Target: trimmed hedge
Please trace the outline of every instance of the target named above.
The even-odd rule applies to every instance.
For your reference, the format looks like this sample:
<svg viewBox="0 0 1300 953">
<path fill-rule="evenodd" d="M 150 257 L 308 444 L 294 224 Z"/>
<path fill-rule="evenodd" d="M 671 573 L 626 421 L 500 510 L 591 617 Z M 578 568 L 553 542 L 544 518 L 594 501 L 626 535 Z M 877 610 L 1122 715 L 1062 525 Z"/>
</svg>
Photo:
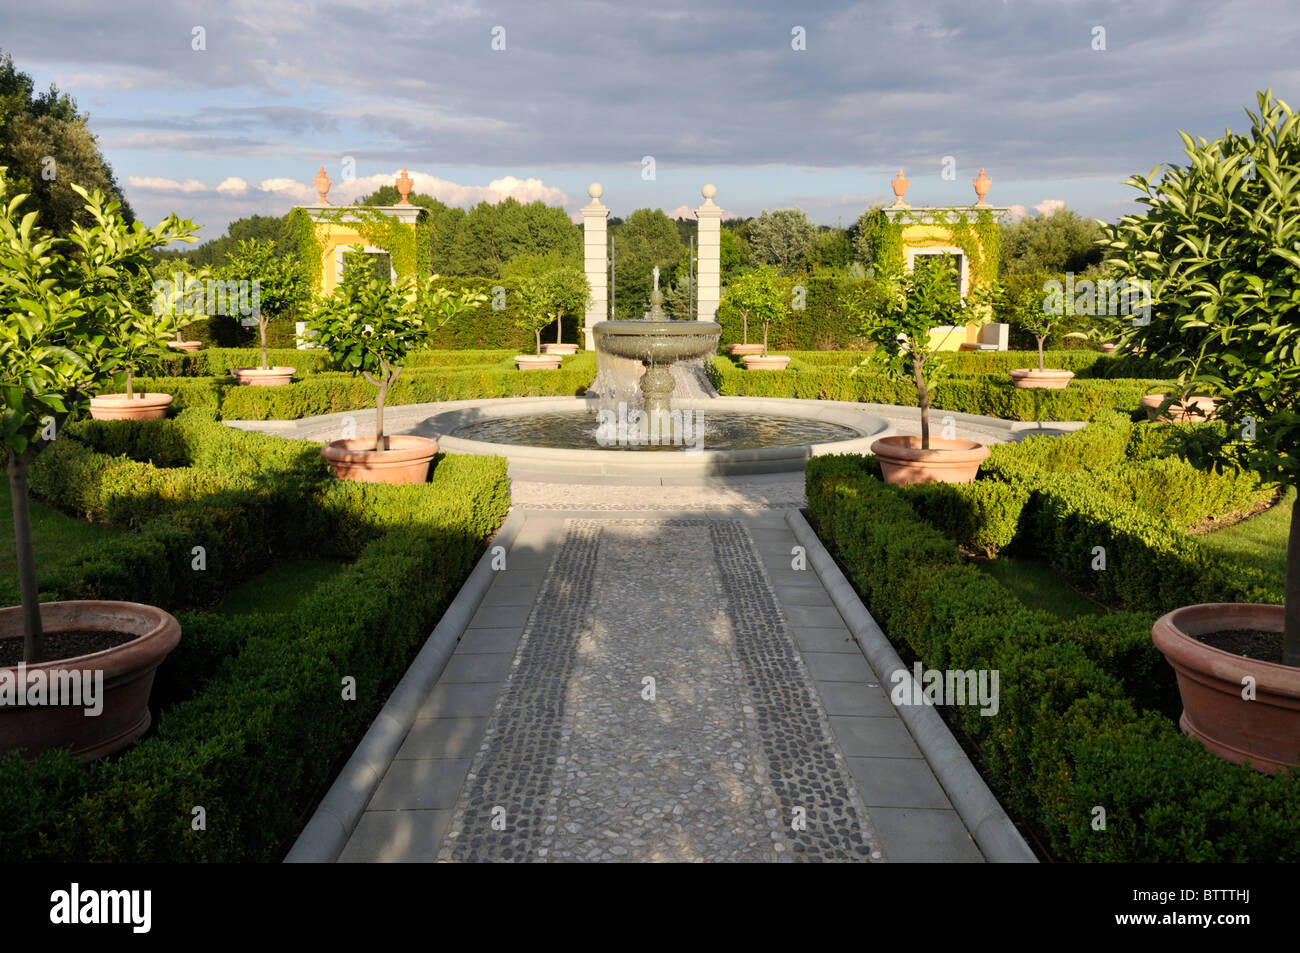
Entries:
<svg viewBox="0 0 1300 953">
<path fill-rule="evenodd" d="M 205 612 L 184 612 L 182 642 L 160 669 L 153 702 L 162 708 L 154 732 L 119 756 L 84 766 L 60 752 L 42 755 L 29 765 L 15 752 L 0 759 L 0 855 L 12 860 L 159 861 L 269 861 L 282 856 L 338 766 L 347 758 L 509 508 L 505 460 L 486 457 L 439 457 L 430 484 L 384 487 L 330 479 L 317 446 L 233 431 L 195 410 L 170 421 L 71 425 L 37 461 L 32 485 L 55 506 L 140 521 L 140 530 L 86 555 L 55 587 L 57 597 L 139 598 L 172 610 L 209 604 L 231 585 L 272 561 L 307 553 L 355 560 L 338 576 L 319 586 L 290 611 L 231 619 Z M 190 547 L 207 545 L 207 570 L 192 570 Z M 207 831 L 190 829 L 194 806 L 207 810 Z M 341 700 L 343 677 L 356 678 L 357 701 Z M 148 491 L 132 502 L 129 481 L 147 481 Z"/>
<path fill-rule="evenodd" d="M 937 410 L 993 416 L 1018 421 L 1067 421 L 1090 420 L 1104 412 L 1118 410 L 1135 413 L 1142 397 L 1163 382 L 1132 378 L 1076 380 L 1064 390 L 1017 389 L 1008 378 L 987 375 L 976 377 L 953 377 L 943 380 L 937 388 Z M 918 405 L 914 385 L 878 375 L 868 369 L 851 376 L 845 366 L 811 364 L 793 356 L 786 371 L 747 371 L 729 358 L 715 357 L 707 369 L 715 386 L 723 395 L 836 400 L 911 406 Z"/>
<path fill-rule="evenodd" d="M 284 386 L 237 386 L 231 378 L 192 377 L 136 378 L 135 390 L 173 394 L 173 409 L 199 408 L 233 420 L 296 419 L 315 415 L 374 407 L 377 389 L 357 375 L 318 370 Z M 387 406 L 438 401 L 499 397 L 583 395 L 596 374 L 595 355 L 585 351 L 566 358 L 558 371 L 519 371 L 510 357 L 490 363 L 486 361 L 502 352 L 464 352 L 468 355 L 482 354 L 481 361 L 447 365 L 448 355 L 420 351 L 390 389 Z"/>
<path fill-rule="evenodd" d="M 1058 860 L 1105 862 L 1280 861 L 1300 859 L 1300 775 L 1271 777 L 1220 760 L 1180 733 L 1169 716 L 1175 676 L 1150 647 L 1151 614 L 1087 617 L 1066 622 L 1024 607 L 1004 586 L 961 560 L 952 543 L 916 515 L 909 495 L 870 476 L 861 458 L 818 457 L 808 463 L 808 505 L 820 533 L 891 639 L 933 669 L 994 669 L 1000 672 L 1000 712 L 984 718 L 973 705 L 944 709 L 950 721 L 973 742 L 986 777 L 1004 804 L 1035 832 Z M 1106 830 L 1091 828 L 1096 805 L 1106 809 Z"/>
</svg>

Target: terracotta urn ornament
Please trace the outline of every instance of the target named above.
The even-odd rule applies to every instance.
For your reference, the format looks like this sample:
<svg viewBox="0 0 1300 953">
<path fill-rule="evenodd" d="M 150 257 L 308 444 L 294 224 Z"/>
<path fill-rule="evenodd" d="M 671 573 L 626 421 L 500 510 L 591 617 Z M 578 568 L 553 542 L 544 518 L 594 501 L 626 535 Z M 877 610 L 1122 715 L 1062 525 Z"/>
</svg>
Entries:
<svg viewBox="0 0 1300 953">
<path fill-rule="evenodd" d="M 166 412 L 173 400 L 173 395 L 162 393 L 143 393 L 134 395 L 120 394 L 111 394 L 95 396 L 90 401 L 90 411 L 92 419 L 101 420 L 135 420 L 160 419 L 166 416 Z"/>
<path fill-rule="evenodd" d="M 323 164 L 313 182 L 319 196 L 319 200 L 317 204 L 324 205 L 330 204 L 327 198 L 327 194 L 333 181 L 326 175 Z"/>
<path fill-rule="evenodd" d="M 29 760 L 45 750 L 70 746 L 72 755 L 91 760 L 123 749 L 146 732 L 152 723 L 148 701 L 156 669 L 179 642 L 182 631 L 175 617 L 160 608 L 129 602 L 84 600 L 42 603 L 39 610 L 46 652 L 39 662 L 0 666 L 0 683 L 31 691 L 32 684 L 41 680 L 52 690 L 57 681 L 61 691 L 72 690 L 72 698 L 61 696 L 61 704 L 0 704 L 0 751 L 23 749 Z M 61 633 L 105 632 L 128 636 L 128 640 L 101 650 L 66 658 L 49 658 L 50 648 L 58 645 Z M 24 639 L 22 607 L 0 608 L 0 643 Z"/>
<path fill-rule="evenodd" d="M 987 206 L 988 204 L 985 197 L 991 185 L 991 180 L 986 174 L 985 169 L 981 167 L 979 175 L 972 180 L 977 196 L 977 201 L 976 206 Z"/>
<path fill-rule="evenodd" d="M 907 206 L 904 197 L 907 190 L 910 185 L 910 181 L 904 177 L 903 170 L 900 168 L 895 178 L 891 180 L 891 186 L 896 198 L 894 206 L 900 208 Z"/>
<path fill-rule="evenodd" d="M 403 168 L 400 175 L 396 180 L 396 187 L 399 193 L 400 197 L 397 205 L 410 205 L 409 198 L 414 182 L 407 174 L 407 170 Z"/>
</svg>

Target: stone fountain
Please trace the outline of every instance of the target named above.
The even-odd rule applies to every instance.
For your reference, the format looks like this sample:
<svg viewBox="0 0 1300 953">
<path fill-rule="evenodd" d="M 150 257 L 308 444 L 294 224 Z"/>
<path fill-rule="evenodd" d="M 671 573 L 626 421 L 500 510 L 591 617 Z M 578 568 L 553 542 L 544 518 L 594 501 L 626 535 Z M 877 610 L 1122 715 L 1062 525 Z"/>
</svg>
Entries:
<svg viewBox="0 0 1300 953">
<path fill-rule="evenodd" d="M 659 271 L 654 268 L 654 287 L 650 297 L 651 309 L 646 318 L 637 320 L 618 320 L 598 322 L 592 326 L 599 364 L 602 354 L 637 362 L 644 366 L 638 385 L 642 401 L 642 410 L 650 417 L 671 412 L 671 400 L 677 388 L 678 378 L 674 376 L 673 367 L 688 362 L 697 362 L 716 351 L 721 333 L 720 324 L 710 321 L 669 319 L 663 310 L 663 295 L 658 286 Z"/>
</svg>

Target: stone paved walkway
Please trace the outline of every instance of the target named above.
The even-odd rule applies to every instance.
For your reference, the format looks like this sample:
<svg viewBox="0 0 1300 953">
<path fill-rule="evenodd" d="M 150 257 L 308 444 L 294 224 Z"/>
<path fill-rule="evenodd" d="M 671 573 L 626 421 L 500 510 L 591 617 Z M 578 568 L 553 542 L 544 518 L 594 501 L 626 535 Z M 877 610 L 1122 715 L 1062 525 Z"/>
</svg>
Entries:
<svg viewBox="0 0 1300 953">
<path fill-rule="evenodd" d="M 732 485 L 661 488 L 662 500 L 642 487 L 589 487 L 617 511 L 578 508 L 582 488 L 549 486 L 552 500 L 536 499 L 499 572 L 344 850 L 342 861 L 977 861 L 983 859 L 812 569 L 792 566 L 795 539 L 784 522 L 784 507 L 799 504 L 800 481 L 739 479 Z M 515 485 L 516 505 L 529 498 L 530 488 Z"/>
</svg>

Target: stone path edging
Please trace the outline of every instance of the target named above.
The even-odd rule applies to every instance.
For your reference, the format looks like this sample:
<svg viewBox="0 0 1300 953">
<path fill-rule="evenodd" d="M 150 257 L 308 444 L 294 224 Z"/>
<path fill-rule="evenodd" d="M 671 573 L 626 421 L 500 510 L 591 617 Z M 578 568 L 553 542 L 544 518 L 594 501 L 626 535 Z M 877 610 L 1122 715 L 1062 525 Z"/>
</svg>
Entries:
<svg viewBox="0 0 1300 953">
<path fill-rule="evenodd" d="M 998 863 L 1038 863 L 1037 858 L 978 773 L 936 710 L 928 706 L 897 706 L 899 714 L 971 835 L 988 861 Z M 799 543 L 805 547 L 810 560 L 829 595 L 883 685 L 887 684 L 889 673 L 907 667 L 799 510 L 790 509 L 785 520 Z"/>
<path fill-rule="evenodd" d="M 440 675 L 493 580 L 493 547 L 502 546 L 508 550 L 527 517 L 517 510 L 510 513 L 380 711 L 285 858 L 285 863 L 332 863 L 338 859 L 378 785 L 406 737 L 422 704 Z"/>
</svg>

